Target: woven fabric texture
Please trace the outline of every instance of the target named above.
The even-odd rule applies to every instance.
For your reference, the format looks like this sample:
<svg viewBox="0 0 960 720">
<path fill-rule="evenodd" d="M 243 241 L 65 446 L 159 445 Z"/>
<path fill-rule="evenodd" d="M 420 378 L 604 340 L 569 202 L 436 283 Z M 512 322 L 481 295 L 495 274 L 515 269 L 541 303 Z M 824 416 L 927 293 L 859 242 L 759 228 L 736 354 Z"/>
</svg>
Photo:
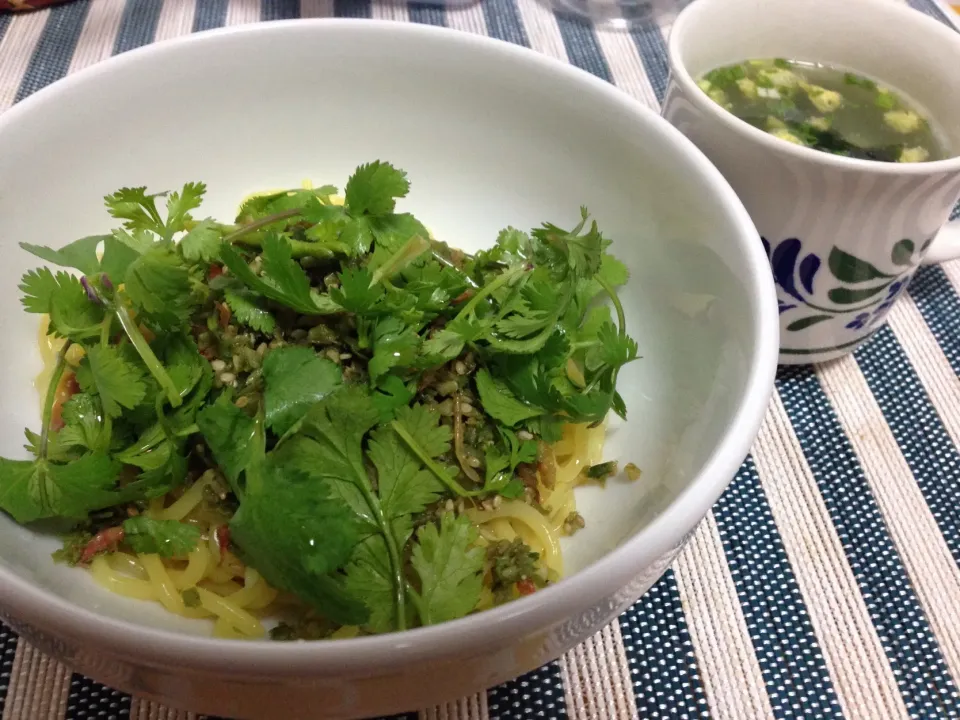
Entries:
<svg viewBox="0 0 960 720">
<path fill-rule="evenodd" d="M 960 718 L 960 262 L 921 269 L 875 339 L 853 355 L 826 366 L 781 370 L 772 404 L 754 447 L 730 487 L 665 576 L 621 618 L 559 660 L 521 678 L 457 702 L 419 711 L 424 720 L 694 718 L 849 718 L 859 720 Z M 0 111 L 67 74 L 138 46 L 210 28 L 280 18 L 339 16 L 379 18 L 442 25 L 523 45 L 591 72 L 653 108 L 662 100 L 667 78 L 665 40 L 670 27 L 651 24 L 628 32 L 609 31 L 558 15 L 536 0 L 483 0 L 466 8 L 444 9 L 419 2 L 383 4 L 369 0 L 76 0 L 62 5 L 25 13 L 0 13 Z M 0 625 L 0 712 L 3 720 L 193 720 L 199 717 L 126 695 L 72 673 Z M 948 9 L 932 0 L 909 0 L 915 8 L 949 24 Z"/>
</svg>

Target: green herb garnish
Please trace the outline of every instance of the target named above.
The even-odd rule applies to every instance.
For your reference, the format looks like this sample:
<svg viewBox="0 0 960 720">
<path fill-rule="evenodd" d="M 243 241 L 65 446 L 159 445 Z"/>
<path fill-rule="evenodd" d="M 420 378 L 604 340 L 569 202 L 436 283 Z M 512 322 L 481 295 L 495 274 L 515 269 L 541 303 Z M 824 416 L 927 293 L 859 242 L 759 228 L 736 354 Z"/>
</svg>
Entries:
<svg viewBox="0 0 960 720">
<path fill-rule="evenodd" d="M 529 474 L 565 422 L 600 424 L 610 410 L 627 413 L 615 386 L 619 370 L 639 355 L 616 291 L 628 275 L 585 209 L 570 230 L 550 223 L 527 233 L 508 227 L 488 250 L 470 256 L 433 239 L 419 220 L 395 207 L 410 189 L 405 173 L 382 161 L 360 166 L 347 182 L 342 206 L 330 186 L 250 197 L 231 224 L 197 216 L 206 188 L 197 182 L 165 195 L 127 187 L 105 198 L 108 211 L 123 224 L 108 235 L 80 239 L 59 250 L 24 245 L 34 255 L 77 272 L 30 271 L 21 282 L 25 311 L 50 316 L 49 333 L 65 340 L 48 390 L 40 433 L 27 433 L 33 461 L 0 459 L 0 507 L 21 523 L 53 518 L 80 529 L 57 557 L 75 563 L 99 530 L 135 552 L 182 559 L 215 533 L 210 516 L 229 526 L 231 549 L 271 585 L 298 597 L 309 610 L 292 625 L 281 625 L 276 637 L 329 637 L 344 625 L 375 633 L 443 622 L 473 612 L 481 597 L 486 555 L 465 506 L 527 496 Z M 152 501 L 204 481 L 202 511 L 181 521 L 156 519 Z M 497 584 L 516 578 L 546 582 L 536 554 L 514 546 L 496 559 Z M 188 608 L 201 606 L 197 588 L 186 588 L 181 597 Z M 62 406 L 55 401 L 62 382 L 74 392 Z M 736 82 L 735 70 L 716 81 Z"/>
</svg>

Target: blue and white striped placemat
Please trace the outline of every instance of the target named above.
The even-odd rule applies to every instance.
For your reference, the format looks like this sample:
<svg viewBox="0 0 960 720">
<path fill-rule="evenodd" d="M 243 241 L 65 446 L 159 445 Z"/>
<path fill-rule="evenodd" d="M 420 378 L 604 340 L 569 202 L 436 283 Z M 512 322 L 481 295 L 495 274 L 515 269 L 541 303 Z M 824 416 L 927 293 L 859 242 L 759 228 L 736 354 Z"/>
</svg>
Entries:
<svg viewBox="0 0 960 720">
<path fill-rule="evenodd" d="M 428 720 L 686 718 L 838 718 L 892 720 L 899 718 L 960 718 L 960 262 L 921 270 L 877 337 L 853 356 L 824 367 L 782 370 L 771 407 L 750 458 L 674 565 L 640 602 L 600 633 L 558 661 L 503 686 L 418 714 Z M 658 105 L 666 83 L 665 37 L 670 27 L 653 25 L 627 33 L 609 32 L 556 15 L 536 0 L 487 0 L 463 9 L 445 10 L 424 3 L 382 4 L 368 0 L 79 0 L 48 10 L 0 17 L 0 111 L 66 74 L 143 44 L 219 26 L 280 18 L 330 16 L 373 17 L 443 25 L 524 45 L 599 75 L 650 106 Z M 192 720 L 198 717 L 117 692 L 73 673 L 0 626 L 0 708 L 3 720 L 91 719 Z M 913 6 L 946 22 L 949 11 L 935 0 L 909 0 Z"/>
</svg>

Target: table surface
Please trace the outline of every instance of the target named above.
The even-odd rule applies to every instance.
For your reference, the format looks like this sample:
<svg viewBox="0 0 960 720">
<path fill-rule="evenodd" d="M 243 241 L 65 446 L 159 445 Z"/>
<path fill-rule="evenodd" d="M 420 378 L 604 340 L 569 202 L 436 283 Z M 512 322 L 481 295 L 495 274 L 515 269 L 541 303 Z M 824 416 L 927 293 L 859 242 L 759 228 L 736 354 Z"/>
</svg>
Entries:
<svg viewBox="0 0 960 720">
<path fill-rule="evenodd" d="M 874 339 L 853 355 L 823 367 L 782 369 L 771 406 L 753 450 L 729 488 L 672 567 L 645 597 L 615 622 L 558 661 L 517 680 L 449 705 L 420 711 L 423 718 L 788 718 L 960 718 L 960 287 L 960 262 L 921 269 Z M 21 14 L 0 14 L 0 111 L 64 75 L 143 44 L 219 26 L 279 18 L 317 16 L 372 17 L 443 25 L 524 45 L 595 74 L 653 108 L 662 97 L 666 79 L 665 26 L 647 26 L 622 34 L 557 16 L 535 0 L 490 0 L 450 11 L 418 2 L 391 4 L 357 0 L 76 0 L 58 7 Z M 180 720 L 197 717 L 120 693 L 73 673 L 0 626 L 0 709 L 3 719 L 118 718 Z M 909 0 L 914 7 L 947 23 L 947 8 L 933 0 Z"/>
</svg>

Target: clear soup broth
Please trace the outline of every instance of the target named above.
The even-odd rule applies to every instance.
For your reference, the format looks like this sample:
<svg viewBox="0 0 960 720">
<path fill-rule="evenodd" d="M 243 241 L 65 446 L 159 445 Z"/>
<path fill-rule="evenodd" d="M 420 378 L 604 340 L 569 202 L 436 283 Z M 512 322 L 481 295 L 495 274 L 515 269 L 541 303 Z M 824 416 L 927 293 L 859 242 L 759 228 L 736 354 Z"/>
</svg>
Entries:
<svg viewBox="0 0 960 720">
<path fill-rule="evenodd" d="M 864 76 L 834 66 L 781 59 L 762 59 L 721 67 L 704 74 L 697 83 L 711 99 L 737 117 L 782 140 L 840 156 L 886 162 L 920 162 L 944 159 L 951 155 L 940 134 L 923 112 L 902 93 Z"/>
</svg>

